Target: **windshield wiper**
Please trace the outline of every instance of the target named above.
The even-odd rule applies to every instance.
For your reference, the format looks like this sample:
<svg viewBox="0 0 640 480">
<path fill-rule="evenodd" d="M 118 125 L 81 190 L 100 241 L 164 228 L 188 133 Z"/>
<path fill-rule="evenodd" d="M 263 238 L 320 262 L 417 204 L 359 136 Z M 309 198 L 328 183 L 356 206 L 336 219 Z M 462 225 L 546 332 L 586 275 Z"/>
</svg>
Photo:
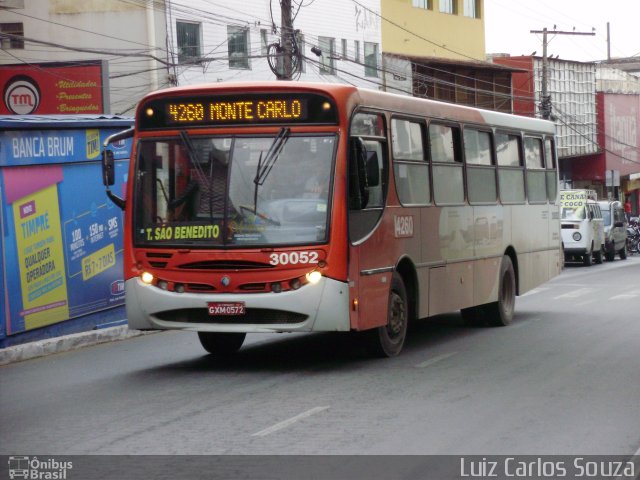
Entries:
<svg viewBox="0 0 640 480">
<path fill-rule="evenodd" d="M 212 182 L 211 173 L 212 166 L 210 163 L 208 173 L 205 172 L 200 162 L 200 155 L 195 147 L 191 138 L 185 130 L 180 131 L 180 136 L 187 151 L 188 156 L 192 164 L 197 172 L 197 176 L 206 181 L 210 190 L 212 188 L 211 183 Z M 193 193 L 200 187 L 197 181 L 192 180 L 186 190 L 184 195 L 190 196 Z M 213 220 L 213 194 L 209 194 L 206 199 L 208 202 L 210 220 Z"/>
<path fill-rule="evenodd" d="M 255 185 L 254 192 L 254 214 L 257 214 L 258 192 L 259 187 L 263 185 L 271 171 L 290 135 L 290 128 L 283 127 L 274 139 L 263 160 L 262 153 L 261 151 L 256 171 L 256 175 L 253 181 Z"/>
</svg>

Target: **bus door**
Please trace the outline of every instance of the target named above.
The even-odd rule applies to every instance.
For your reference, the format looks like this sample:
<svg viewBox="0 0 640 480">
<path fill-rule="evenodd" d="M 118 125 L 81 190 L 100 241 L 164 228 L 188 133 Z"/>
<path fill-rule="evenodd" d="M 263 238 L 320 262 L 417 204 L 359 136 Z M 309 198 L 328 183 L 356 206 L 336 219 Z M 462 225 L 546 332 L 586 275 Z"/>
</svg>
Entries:
<svg viewBox="0 0 640 480">
<path fill-rule="evenodd" d="M 357 300 L 357 306 L 352 309 L 351 328 L 361 329 L 384 325 L 387 319 L 387 306 L 392 269 L 396 258 L 389 242 L 394 238 L 384 234 L 393 226 L 382 225 L 388 180 L 388 169 L 385 141 L 376 129 L 379 124 L 377 115 L 367 114 L 359 114 L 354 118 L 365 117 L 360 119 L 365 124 L 359 128 L 369 135 L 353 136 L 354 129 L 353 125 L 349 151 L 349 223 L 350 257 L 349 277 L 351 282 L 351 301 Z"/>
</svg>

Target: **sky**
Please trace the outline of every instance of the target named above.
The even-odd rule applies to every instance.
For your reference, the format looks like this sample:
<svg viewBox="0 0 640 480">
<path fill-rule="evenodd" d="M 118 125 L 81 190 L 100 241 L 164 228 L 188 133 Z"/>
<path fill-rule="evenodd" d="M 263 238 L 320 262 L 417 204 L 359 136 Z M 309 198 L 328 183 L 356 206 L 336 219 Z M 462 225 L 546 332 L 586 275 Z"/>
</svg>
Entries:
<svg viewBox="0 0 640 480">
<path fill-rule="evenodd" d="M 605 60 L 607 56 L 607 22 L 610 22 L 611 48 L 611 58 L 622 57 L 640 56 L 640 0 L 485 0 L 485 45 L 487 54 L 496 53 L 508 53 L 512 55 L 528 55 L 536 51 L 538 56 L 542 56 L 542 34 L 532 34 L 531 30 L 553 29 L 574 32 L 591 32 L 594 27 L 596 36 L 564 35 L 548 36 L 548 56 L 560 55 L 561 60 L 592 61 Z"/>
</svg>

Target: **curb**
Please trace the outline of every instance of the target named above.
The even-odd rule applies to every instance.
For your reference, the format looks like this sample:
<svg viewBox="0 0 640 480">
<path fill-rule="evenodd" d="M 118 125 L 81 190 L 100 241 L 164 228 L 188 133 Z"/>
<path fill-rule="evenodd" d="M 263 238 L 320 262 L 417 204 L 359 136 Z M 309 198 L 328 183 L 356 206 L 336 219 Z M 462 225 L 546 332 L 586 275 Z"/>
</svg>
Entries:
<svg viewBox="0 0 640 480">
<path fill-rule="evenodd" d="M 4 365 L 44 356 L 56 353 L 65 352 L 85 347 L 134 337 L 146 334 L 151 332 L 136 330 L 130 330 L 127 325 L 94 330 L 58 337 L 7 347 L 0 350 L 0 365 Z"/>
</svg>

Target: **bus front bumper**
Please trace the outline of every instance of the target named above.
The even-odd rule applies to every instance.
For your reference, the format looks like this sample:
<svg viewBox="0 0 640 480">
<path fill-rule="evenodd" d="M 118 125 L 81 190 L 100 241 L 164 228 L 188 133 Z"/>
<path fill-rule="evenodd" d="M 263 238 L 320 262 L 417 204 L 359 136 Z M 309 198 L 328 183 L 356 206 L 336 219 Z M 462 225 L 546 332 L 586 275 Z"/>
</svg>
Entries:
<svg viewBox="0 0 640 480">
<path fill-rule="evenodd" d="M 324 277 L 316 284 L 306 284 L 299 289 L 278 293 L 259 293 L 242 295 L 218 293 L 214 294 L 170 292 L 144 283 L 138 277 L 126 280 L 125 287 L 128 324 L 131 329 L 147 330 L 152 329 L 170 329 L 212 332 L 283 332 L 350 331 L 349 312 L 349 295 L 348 284 Z M 231 303 L 243 302 L 246 314 L 221 317 L 208 315 L 210 302 Z"/>
</svg>

